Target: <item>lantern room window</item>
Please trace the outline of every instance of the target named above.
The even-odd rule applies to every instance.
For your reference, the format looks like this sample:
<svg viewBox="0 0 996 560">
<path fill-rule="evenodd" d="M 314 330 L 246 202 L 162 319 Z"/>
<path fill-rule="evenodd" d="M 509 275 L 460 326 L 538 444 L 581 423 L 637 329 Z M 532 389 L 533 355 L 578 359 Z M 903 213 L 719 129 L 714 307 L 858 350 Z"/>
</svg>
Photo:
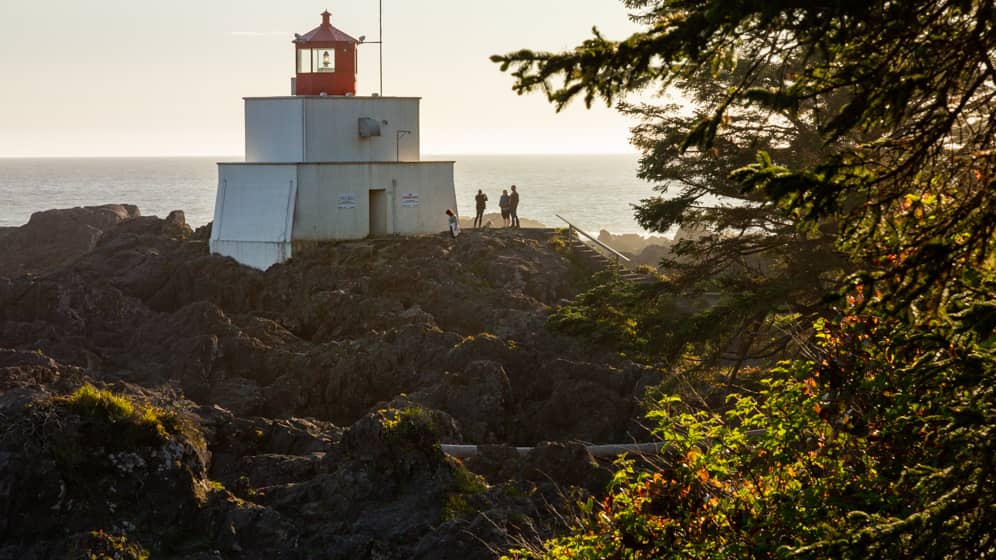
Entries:
<svg viewBox="0 0 996 560">
<path fill-rule="evenodd" d="M 335 72 L 335 49 L 331 47 L 326 48 L 302 49 L 297 49 L 297 73 L 320 73 Z"/>
<path fill-rule="evenodd" d="M 311 53 L 310 49 L 297 49 L 297 73 L 311 73 Z"/>
</svg>

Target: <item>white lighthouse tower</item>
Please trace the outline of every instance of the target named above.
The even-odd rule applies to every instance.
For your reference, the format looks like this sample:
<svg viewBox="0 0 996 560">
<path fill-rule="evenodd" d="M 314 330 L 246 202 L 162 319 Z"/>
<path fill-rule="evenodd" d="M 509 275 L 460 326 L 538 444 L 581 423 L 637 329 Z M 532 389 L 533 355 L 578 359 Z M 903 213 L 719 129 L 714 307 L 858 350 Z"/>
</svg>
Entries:
<svg viewBox="0 0 996 560">
<path fill-rule="evenodd" d="M 446 208 L 456 209 L 452 161 L 420 161 L 419 97 L 355 96 L 358 41 L 331 25 L 331 14 L 325 12 L 320 26 L 294 40 L 296 74 L 291 97 L 245 97 L 245 162 L 219 164 L 219 178 L 210 247 L 212 253 L 230 256 L 243 264 L 263 270 L 292 256 L 295 243 L 355 239 L 381 235 L 436 233 L 447 229 Z"/>
</svg>

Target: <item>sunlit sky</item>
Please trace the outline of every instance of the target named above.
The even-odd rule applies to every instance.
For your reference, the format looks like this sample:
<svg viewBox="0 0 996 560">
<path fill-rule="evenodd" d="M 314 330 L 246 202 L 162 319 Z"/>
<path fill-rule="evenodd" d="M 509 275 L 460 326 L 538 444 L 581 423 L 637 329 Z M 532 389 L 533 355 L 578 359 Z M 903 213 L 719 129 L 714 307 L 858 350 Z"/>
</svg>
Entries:
<svg viewBox="0 0 996 560">
<path fill-rule="evenodd" d="M 0 156 L 243 155 L 243 96 L 288 95 L 294 68 L 292 37 L 320 25 L 322 10 L 331 11 L 333 25 L 352 35 L 377 40 L 378 0 L 169 0 L 0 0 Z M 501 153 L 617 153 L 634 151 L 628 143 L 630 121 L 601 104 L 587 111 L 579 101 L 558 115 L 539 93 L 519 97 L 511 91 L 512 77 L 502 73 L 487 57 L 525 47 L 542 50 L 571 48 L 589 35 L 593 24 L 609 37 L 621 38 L 637 29 L 618 0 L 506 0 L 498 3 L 461 0 L 383 0 L 384 95 L 421 96 L 422 152 L 429 154 Z M 358 95 L 368 95 L 378 90 L 378 46 L 361 45 Z"/>
</svg>

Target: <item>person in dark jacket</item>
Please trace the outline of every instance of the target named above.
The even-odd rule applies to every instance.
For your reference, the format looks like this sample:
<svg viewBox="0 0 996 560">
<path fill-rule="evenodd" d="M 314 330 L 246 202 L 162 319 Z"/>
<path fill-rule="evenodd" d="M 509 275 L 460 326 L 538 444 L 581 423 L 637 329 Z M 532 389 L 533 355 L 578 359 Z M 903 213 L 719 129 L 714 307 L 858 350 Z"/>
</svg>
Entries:
<svg viewBox="0 0 996 560">
<path fill-rule="evenodd" d="M 499 204 L 503 221 L 503 226 L 507 228 L 510 224 L 510 198 L 507 189 L 502 191 L 502 196 L 500 197 Z"/>
<path fill-rule="evenodd" d="M 511 185 L 511 193 L 509 196 L 509 210 L 511 227 L 516 228 L 520 227 L 519 219 L 517 215 L 517 210 L 519 202 L 519 194 L 516 185 Z"/>
<path fill-rule="evenodd" d="M 478 228 L 482 226 L 484 213 L 488 199 L 487 195 L 480 189 L 475 197 L 476 207 L 476 216 L 474 220 L 474 227 Z"/>
</svg>

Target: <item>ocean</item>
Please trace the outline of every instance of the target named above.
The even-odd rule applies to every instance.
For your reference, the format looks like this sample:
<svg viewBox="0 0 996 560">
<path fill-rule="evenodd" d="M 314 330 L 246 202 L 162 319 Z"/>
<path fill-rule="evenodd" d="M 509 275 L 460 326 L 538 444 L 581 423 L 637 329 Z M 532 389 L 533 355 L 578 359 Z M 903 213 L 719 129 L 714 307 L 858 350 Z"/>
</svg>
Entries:
<svg viewBox="0 0 996 560">
<path fill-rule="evenodd" d="M 33 212 L 46 209 L 114 203 L 136 204 L 144 215 L 164 216 L 174 209 L 184 210 L 189 224 L 196 227 L 212 221 L 217 181 L 217 161 L 235 161 L 237 157 L 116 158 L 0 158 L 0 227 L 18 226 L 26 222 Z M 458 210 L 462 216 L 474 216 L 474 196 L 479 188 L 489 195 L 488 212 L 496 211 L 501 190 L 515 184 L 520 193 L 519 215 L 552 226 L 564 225 L 555 216 L 559 214 L 581 228 L 596 234 L 603 228 L 613 233 L 645 233 L 634 220 L 631 205 L 654 194 L 650 184 L 636 178 L 638 155 L 425 155 L 423 160 L 454 160 Z"/>
</svg>

